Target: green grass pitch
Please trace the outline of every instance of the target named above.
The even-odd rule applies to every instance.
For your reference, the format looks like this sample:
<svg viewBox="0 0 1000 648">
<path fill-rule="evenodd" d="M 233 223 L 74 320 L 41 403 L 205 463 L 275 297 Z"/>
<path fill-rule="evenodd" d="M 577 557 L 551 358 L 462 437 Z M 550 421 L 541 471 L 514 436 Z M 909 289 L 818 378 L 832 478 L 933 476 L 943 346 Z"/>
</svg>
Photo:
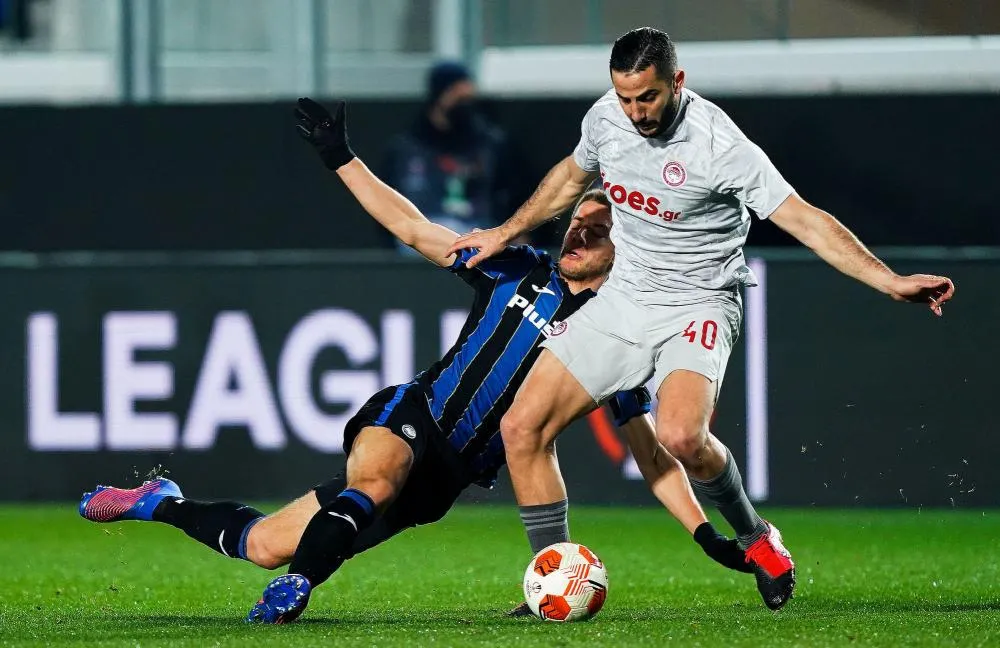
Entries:
<svg viewBox="0 0 1000 648">
<path fill-rule="evenodd" d="M 750 576 L 727 571 L 709 562 L 682 530 L 659 509 L 571 508 L 573 538 L 593 548 L 608 566 L 609 598 L 604 610 L 590 622 L 569 625 L 503 617 L 503 612 L 520 600 L 520 580 L 529 555 L 514 507 L 461 506 L 439 524 L 410 531 L 350 562 L 315 594 L 306 615 L 293 625 L 274 627 L 247 626 L 242 619 L 273 573 L 220 556 L 165 525 L 129 522 L 101 526 L 78 519 L 74 506 L 0 506 L 0 551 L 4 565 L 0 589 L 0 645 L 9 646 L 345 646 L 753 646 L 1000 646 L 1000 511 L 958 510 L 774 510 L 767 513 L 780 526 L 798 564 L 798 595 L 777 615 L 764 609 Z"/>
</svg>

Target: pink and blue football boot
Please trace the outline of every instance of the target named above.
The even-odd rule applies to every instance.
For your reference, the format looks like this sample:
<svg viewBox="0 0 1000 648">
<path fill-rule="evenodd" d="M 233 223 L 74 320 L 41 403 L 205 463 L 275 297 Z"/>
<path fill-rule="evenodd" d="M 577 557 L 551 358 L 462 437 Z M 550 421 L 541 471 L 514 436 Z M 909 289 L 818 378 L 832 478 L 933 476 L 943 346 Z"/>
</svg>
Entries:
<svg viewBox="0 0 1000 648">
<path fill-rule="evenodd" d="M 82 517 L 91 521 L 104 523 L 131 520 L 151 521 L 153 512 L 159 503 L 167 496 L 182 498 L 181 490 L 175 482 L 165 478 L 158 478 L 144 483 L 136 488 L 126 489 L 100 485 L 92 492 L 85 493 L 79 504 L 79 512 Z"/>
</svg>

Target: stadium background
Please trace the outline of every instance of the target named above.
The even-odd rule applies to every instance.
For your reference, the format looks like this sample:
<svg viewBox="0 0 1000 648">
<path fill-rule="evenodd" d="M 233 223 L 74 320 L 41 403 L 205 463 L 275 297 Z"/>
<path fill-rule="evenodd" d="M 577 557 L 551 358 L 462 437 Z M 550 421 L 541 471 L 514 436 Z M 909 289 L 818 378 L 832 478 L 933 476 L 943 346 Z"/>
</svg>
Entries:
<svg viewBox="0 0 1000 648">
<path fill-rule="evenodd" d="M 347 97 L 352 141 L 363 159 L 378 160 L 388 138 L 406 127 L 420 108 L 424 71 L 438 58 L 461 58 L 476 70 L 486 112 L 512 136 L 535 179 L 576 143 L 581 115 L 605 87 L 606 52 L 614 36 L 639 22 L 668 27 L 692 88 L 721 104 L 806 198 L 830 210 L 900 270 L 943 273 L 955 278 L 959 293 L 940 321 L 919 308 L 898 306 L 837 274 L 765 222 L 753 225 L 748 252 L 766 277 L 765 287 L 748 293 L 747 329 L 731 363 L 715 429 L 735 451 L 753 497 L 768 504 L 909 507 L 1000 505 L 996 427 L 989 413 L 996 384 L 1000 226 L 995 207 L 997 116 L 1000 112 L 1000 10 L 994 2 L 843 0 L 556 1 L 363 0 L 3 0 L 0 52 L 0 212 L 6 227 L 0 242 L 0 337 L 6 369 L 0 377 L 1 499 L 70 501 L 96 482 L 131 483 L 161 466 L 198 496 L 282 499 L 294 495 L 341 467 L 340 426 L 365 396 L 429 363 L 453 334 L 469 295 L 460 281 L 383 248 L 379 230 L 294 135 L 290 103 L 296 96 Z M 616 436 L 592 421 L 578 424 L 559 443 L 571 499 L 579 503 L 651 504 Z M 473 498 L 511 501 L 504 482 L 494 493 L 475 492 Z"/>
</svg>

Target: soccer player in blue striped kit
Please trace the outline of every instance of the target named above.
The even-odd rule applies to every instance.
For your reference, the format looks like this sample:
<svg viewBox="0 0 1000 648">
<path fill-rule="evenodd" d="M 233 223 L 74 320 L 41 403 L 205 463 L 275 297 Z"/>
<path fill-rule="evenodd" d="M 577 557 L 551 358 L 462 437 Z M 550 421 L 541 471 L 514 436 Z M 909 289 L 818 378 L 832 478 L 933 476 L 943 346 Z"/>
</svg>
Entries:
<svg viewBox="0 0 1000 648">
<path fill-rule="evenodd" d="M 133 519 L 167 522 L 226 556 L 245 559 L 270 569 L 290 563 L 288 573 L 273 579 L 247 620 L 275 624 L 293 621 L 306 608 L 311 590 L 329 578 L 347 559 L 411 527 L 440 520 L 469 485 L 492 486 L 506 459 L 499 424 L 538 353 L 541 340 L 561 334 L 562 320 L 591 298 L 604 280 L 615 256 L 610 238 L 610 204 L 600 189 L 584 194 L 575 205 L 558 261 L 529 246 L 512 247 L 472 270 L 464 265 L 471 252 L 447 253 L 457 234 L 426 219 L 410 202 L 379 180 L 350 150 L 342 102 L 333 115 L 311 100 L 301 99 L 297 111 L 300 134 L 317 149 L 325 165 L 336 173 L 365 209 L 391 233 L 435 263 L 450 270 L 475 290 L 474 304 L 456 343 L 442 359 L 407 384 L 388 387 L 374 395 L 347 424 L 344 433 L 347 471 L 270 516 L 235 502 L 198 502 L 184 498 L 175 482 L 160 478 L 135 489 L 101 487 L 85 495 L 79 507 L 82 517 L 99 522 Z M 617 424 L 624 431 L 639 467 L 655 495 L 683 525 L 711 558 L 730 568 L 748 572 L 743 551 L 709 524 L 679 463 L 656 441 L 649 410 L 650 396 L 643 387 L 618 394 L 609 402 Z M 552 504 L 520 508 L 532 551 L 569 539 L 566 500 Z M 525 605 L 512 612 L 523 615 Z"/>
</svg>

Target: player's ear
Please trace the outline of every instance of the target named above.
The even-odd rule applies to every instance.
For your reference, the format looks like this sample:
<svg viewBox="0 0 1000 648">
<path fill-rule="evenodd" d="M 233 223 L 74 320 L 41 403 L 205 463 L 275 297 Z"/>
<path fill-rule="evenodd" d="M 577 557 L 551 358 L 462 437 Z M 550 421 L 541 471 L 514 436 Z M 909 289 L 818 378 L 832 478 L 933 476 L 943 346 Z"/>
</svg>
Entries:
<svg viewBox="0 0 1000 648">
<path fill-rule="evenodd" d="M 684 84 L 686 76 L 684 69 L 679 69 L 674 73 L 673 84 L 673 90 L 675 94 L 679 94 Z"/>
</svg>

